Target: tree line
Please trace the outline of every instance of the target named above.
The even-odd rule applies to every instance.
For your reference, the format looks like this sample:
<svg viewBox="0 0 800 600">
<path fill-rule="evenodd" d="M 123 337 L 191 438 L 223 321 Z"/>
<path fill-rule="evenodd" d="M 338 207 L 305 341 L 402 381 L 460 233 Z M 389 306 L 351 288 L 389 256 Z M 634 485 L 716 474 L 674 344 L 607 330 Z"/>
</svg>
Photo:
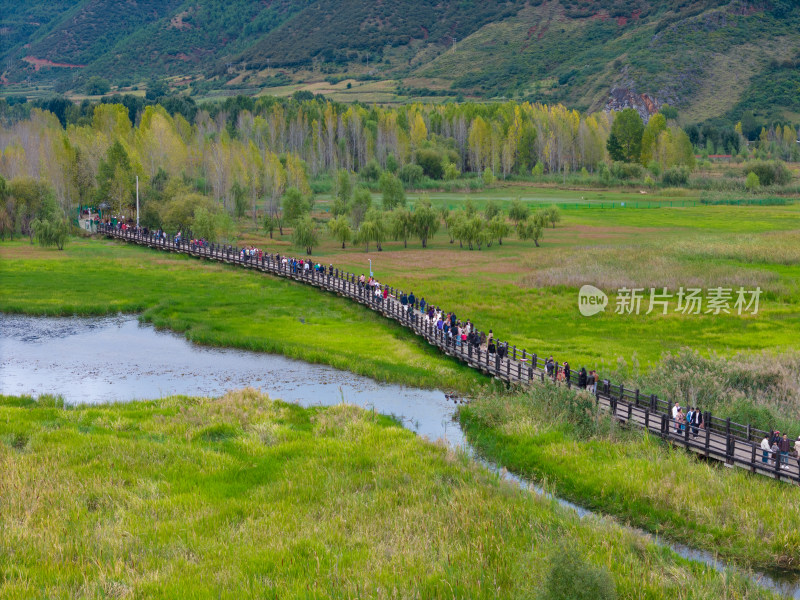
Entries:
<svg viewBox="0 0 800 600">
<path fill-rule="evenodd" d="M 190 119 L 159 104 L 145 106 L 132 122 L 130 106 L 104 102 L 82 111 L 77 122 L 65 124 L 52 111 L 32 109 L 27 117 L 0 125 L 0 174 L 11 183 L 28 179 L 46 184 L 62 213 L 70 216 L 75 206 L 106 203 L 113 214 L 131 216 L 137 175 L 139 179 L 143 223 L 173 228 L 192 225 L 195 219 L 215 230 L 230 230 L 232 219 L 249 215 L 255 222 L 265 214 L 279 230 L 286 221 L 286 205 L 292 210 L 294 189 L 307 202 L 313 202 L 312 184 L 326 178 L 338 179 L 356 174 L 361 180 L 379 188 L 388 204 L 424 179 L 469 181 L 477 176 L 485 183 L 514 174 L 568 173 L 577 170 L 598 171 L 611 159 L 661 161 L 666 165 L 691 164 L 693 157 L 685 148 L 686 133 L 658 114 L 642 130 L 639 142 L 627 135 L 627 112 L 583 115 L 563 106 L 511 102 L 432 105 L 415 104 L 389 108 L 338 104 L 312 97 L 300 99 L 243 99 L 216 110 L 198 108 Z M 361 191 L 350 210 L 354 239 L 364 221 L 375 230 L 376 220 L 366 218 L 369 211 Z M 25 226 L 5 205 L 6 219 L 17 233 Z M 334 217 L 343 212 L 334 205 Z"/>
</svg>

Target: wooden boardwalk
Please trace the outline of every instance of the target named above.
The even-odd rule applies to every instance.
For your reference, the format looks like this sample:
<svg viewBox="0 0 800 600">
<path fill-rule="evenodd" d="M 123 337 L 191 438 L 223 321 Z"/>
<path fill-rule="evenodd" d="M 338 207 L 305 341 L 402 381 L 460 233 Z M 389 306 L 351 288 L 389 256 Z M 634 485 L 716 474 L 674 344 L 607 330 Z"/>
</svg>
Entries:
<svg viewBox="0 0 800 600">
<path fill-rule="evenodd" d="M 100 224 L 98 232 L 110 237 L 149 247 L 227 263 L 295 280 L 354 300 L 409 328 L 445 353 L 488 375 L 512 385 L 528 386 L 538 383 L 547 383 L 544 361 L 534 353 L 508 346 L 507 356 L 487 352 L 485 348 L 468 344 L 457 345 L 427 320 L 419 310 L 409 310 L 397 300 L 402 292 L 391 288 L 387 299 L 376 297 L 371 289 L 359 284 L 356 275 L 337 270 L 320 272 L 293 268 L 266 255 L 262 259 L 242 257 L 240 249 L 215 245 L 205 247 L 142 235 L 131 230 L 122 230 Z M 764 455 L 759 445 L 766 432 L 704 413 L 705 428 L 693 432 L 691 427 L 678 431 L 670 414 L 671 406 L 668 401 L 604 380 L 598 383 L 594 395 L 598 404 L 610 412 L 620 422 L 641 427 L 675 445 L 680 446 L 731 467 L 737 467 L 786 482 L 800 484 L 800 466 L 796 458 L 788 456 L 784 465 Z M 576 388 L 577 373 L 573 371 L 564 384 Z"/>
</svg>

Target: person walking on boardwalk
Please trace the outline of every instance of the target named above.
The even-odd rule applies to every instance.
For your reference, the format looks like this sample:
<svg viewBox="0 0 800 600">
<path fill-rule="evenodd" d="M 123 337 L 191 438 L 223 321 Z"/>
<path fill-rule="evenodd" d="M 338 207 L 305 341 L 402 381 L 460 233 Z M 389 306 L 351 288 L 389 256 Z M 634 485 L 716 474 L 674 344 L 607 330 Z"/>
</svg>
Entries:
<svg viewBox="0 0 800 600">
<path fill-rule="evenodd" d="M 587 387 L 588 377 L 585 367 L 582 367 L 579 373 L 578 380 L 578 386 L 580 389 L 584 389 Z"/>
<path fill-rule="evenodd" d="M 692 423 L 692 427 L 693 434 L 696 438 L 700 430 L 699 429 L 703 428 L 703 415 L 701 410 L 697 407 L 694 407 L 694 413 Z"/>
<path fill-rule="evenodd" d="M 771 446 L 769 437 L 766 433 L 761 443 L 762 455 L 762 463 L 768 463 L 769 455 L 771 450 Z"/>
<path fill-rule="evenodd" d="M 772 460 L 772 465 L 777 467 L 779 458 L 779 446 L 777 440 L 773 440 L 771 448 Z"/>
<path fill-rule="evenodd" d="M 787 434 L 784 434 L 782 438 L 779 442 L 779 447 L 781 455 L 781 462 L 782 468 L 788 468 L 788 457 L 790 449 L 790 442 Z"/>
<path fill-rule="evenodd" d="M 571 369 L 569 363 L 565 361 L 563 367 L 563 375 L 564 375 L 563 379 L 568 383 L 570 383 Z"/>
<path fill-rule="evenodd" d="M 407 301 L 408 303 L 408 314 L 412 314 L 415 307 L 416 301 L 413 291 L 409 294 Z"/>
</svg>

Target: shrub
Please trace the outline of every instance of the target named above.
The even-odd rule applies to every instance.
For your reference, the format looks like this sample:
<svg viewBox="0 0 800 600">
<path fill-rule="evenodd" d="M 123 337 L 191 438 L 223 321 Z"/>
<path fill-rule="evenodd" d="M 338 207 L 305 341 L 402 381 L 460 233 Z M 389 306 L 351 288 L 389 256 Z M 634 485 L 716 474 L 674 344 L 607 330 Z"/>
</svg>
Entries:
<svg viewBox="0 0 800 600">
<path fill-rule="evenodd" d="M 745 185 L 747 190 L 752 191 L 760 187 L 760 179 L 755 172 L 751 172 L 747 174 Z"/>
<path fill-rule="evenodd" d="M 784 163 L 780 161 L 753 161 L 745 164 L 744 169 L 744 174 L 748 175 L 752 173 L 758 176 L 759 183 L 764 186 L 779 185 L 785 185 L 789 183 L 791 179 L 791 173 Z"/>
<path fill-rule="evenodd" d="M 360 174 L 363 179 L 369 181 L 376 181 L 380 178 L 381 174 L 381 170 L 380 166 L 375 159 L 372 159 L 367 162 L 365 166 L 361 169 Z"/>
<path fill-rule="evenodd" d="M 444 172 L 442 161 L 442 157 L 440 153 L 431 149 L 421 149 L 416 152 L 415 161 L 422 169 L 425 175 L 433 179 L 442 179 Z"/>
<path fill-rule="evenodd" d="M 662 172 L 661 164 L 656 161 L 651 161 L 647 166 L 647 168 L 654 177 L 659 177 Z"/>
<path fill-rule="evenodd" d="M 407 186 L 413 186 L 420 183 L 424 175 L 423 168 L 416 164 L 407 164 L 402 167 L 399 172 L 399 177 Z"/>
<path fill-rule="evenodd" d="M 448 161 L 445 165 L 444 170 L 444 180 L 451 181 L 457 179 L 461 174 L 457 166 L 452 162 Z"/>
<path fill-rule="evenodd" d="M 556 552 L 551 559 L 551 567 L 542 587 L 540 597 L 549 600 L 614 600 L 617 596 L 613 580 L 606 570 L 590 565 L 580 557 L 574 549 L 566 547 Z"/>
<path fill-rule="evenodd" d="M 689 181 L 689 170 L 685 167 L 673 167 L 665 171 L 662 177 L 662 183 L 666 186 L 674 187 L 687 185 Z"/>
<path fill-rule="evenodd" d="M 618 179 L 625 180 L 640 179 L 642 175 L 642 166 L 636 163 L 627 163 L 618 161 L 613 163 L 610 170 L 612 175 Z"/>
</svg>

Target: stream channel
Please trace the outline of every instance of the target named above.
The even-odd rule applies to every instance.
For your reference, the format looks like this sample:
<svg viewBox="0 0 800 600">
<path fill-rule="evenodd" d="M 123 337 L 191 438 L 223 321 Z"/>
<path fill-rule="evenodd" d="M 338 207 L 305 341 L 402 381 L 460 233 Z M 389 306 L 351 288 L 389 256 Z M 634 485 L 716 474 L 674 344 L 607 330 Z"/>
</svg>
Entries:
<svg viewBox="0 0 800 600">
<path fill-rule="evenodd" d="M 69 404 L 92 404 L 157 398 L 178 394 L 190 396 L 220 396 L 228 390 L 249 387 L 258 389 L 272 397 L 304 406 L 337 404 L 343 401 L 395 417 L 409 429 L 433 441 L 441 439 L 453 448 L 463 450 L 501 477 L 535 493 L 544 494 L 573 511 L 582 519 L 595 513 L 544 491 L 534 483 L 518 477 L 478 457 L 466 441 L 456 418 L 457 405 L 440 391 L 420 389 L 384 383 L 327 366 L 307 363 L 276 355 L 195 345 L 176 333 L 157 330 L 129 315 L 97 318 L 44 318 L 0 314 L 0 395 L 59 395 Z M 636 528 L 638 534 L 688 559 L 701 562 L 719 571 L 740 570 L 707 552 L 668 541 Z M 792 574 L 743 572 L 757 583 L 787 597 L 800 599 L 800 578 Z"/>
</svg>

